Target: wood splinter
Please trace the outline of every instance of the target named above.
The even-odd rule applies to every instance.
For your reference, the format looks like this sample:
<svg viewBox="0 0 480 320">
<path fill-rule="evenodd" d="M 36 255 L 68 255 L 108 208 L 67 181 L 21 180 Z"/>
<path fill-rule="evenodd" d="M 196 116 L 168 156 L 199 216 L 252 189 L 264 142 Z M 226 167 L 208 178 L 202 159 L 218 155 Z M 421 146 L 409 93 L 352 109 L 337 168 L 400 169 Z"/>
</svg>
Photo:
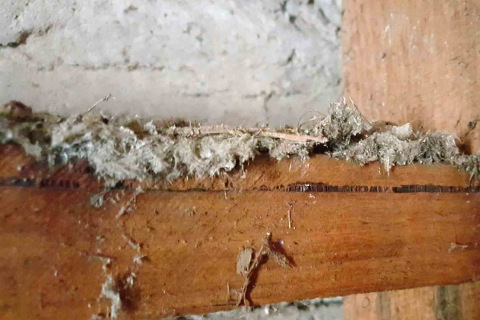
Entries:
<svg viewBox="0 0 480 320">
<path fill-rule="evenodd" d="M 293 267 L 294 263 L 292 259 L 287 256 L 281 246 L 282 242 L 276 243 L 272 241 L 272 233 L 267 233 L 262 245 L 258 251 L 254 251 L 254 249 L 250 247 L 245 248 L 238 254 L 237 261 L 237 274 L 243 276 L 245 280 L 239 295 L 237 306 L 243 305 L 250 306 L 253 304 L 249 296 L 257 277 L 261 265 L 267 262 L 268 258 L 274 258 L 279 265 L 286 267 Z M 227 291 L 230 292 L 229 287 L 227 283 Z"/>
<path fill-rule="evenodd" d="M 295 202 L 287 202 L 288 206 L 289 204 L 288 217 L 288 228 L 291 229 L 292 229 L 292 218 L 291 216 L 293 211 L 294 210 L 293 205 Z M 293 227 L 294 230 L 296 228 L 294 227 Z"/>
</svg>

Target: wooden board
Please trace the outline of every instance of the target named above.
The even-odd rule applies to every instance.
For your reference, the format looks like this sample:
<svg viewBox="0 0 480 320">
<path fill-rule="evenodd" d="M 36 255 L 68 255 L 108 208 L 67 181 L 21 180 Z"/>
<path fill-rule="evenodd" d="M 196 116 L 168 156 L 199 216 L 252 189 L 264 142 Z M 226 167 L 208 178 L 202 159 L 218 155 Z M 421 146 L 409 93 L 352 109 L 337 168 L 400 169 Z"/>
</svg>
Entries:
<svg viewBox="0 0 480 320">
<path fill-rule="evenodd" d="M 93 208 L 88 201 L 93 191 L 98 192 L 98 181 L 74 166 L 70 169 L 43 170 L 33 165 L 15 146 L 3 146 L 0 163 L 0 257 L 0 319 L 39 319 L 88 318 L 93 315 L 106 316 L 111 301 L 100 297 L 103 285 L 110 274 L 115 279 L 122 302 L 119 318 L 151 319 L 189 313 L 200 313 L 235 308 L 235 303 L 227 298 L 227 285 L 232 292 L 242 286 L 243 278 L 236 274 L 237 254 L 245 247 L 259 248 L 267 231 L 294 262 L 294 268 L 285 268 L 270 260 L 260 268 L 250 299 L 257 304 L 433 285 L 455 284 L 478 279 L 480 275 L 480 189 L 468 187 L 466 175 L 446 166 L 411 166 L 394 169 L 388 176 L 379 165 L 360 167 L 318 155 L 305 162 L 293 160 L 278 162 L 262 159 L 248 165 L 246 178 L 239 172 L 213 179 L 199 179 L 153 187 L 137 197 L 129 212 L 119 216 L 120 209 L 132 202 L 133 189 L 113 190 L 105 196 L 106 204 L 100 209 Z M 198 188 L 207 183 L 213 190 Z M 287 222 L 290 210 L 292 229 Z"/>
<path fill-rule="evenodd" d="M 378 2 L 372 1 L 343 1 L 344 13 L 342 23 L 342 57 L 344 74 L 343 83 L 345 96 L 352 98 L 362 113 L 370 119 L 384 120 L 400 124 L 411 122 L 417 128 L 428 130 L 445 130 L 456 133 L 464 144 L 465 151 L 479 152 L 480 148 L 480 128 L 477 124 L 480 114 L 479 72 L 480 58 L 480 39 L 477 34 L 480 29 L 480 2 L 475 0 L 457 1 L 439 1 L 387 0 Z M 435 287 L 352 296 L 345 299 L 345 304 L 347 319 L 480 319 L 480 311 L 476 308 L 459 307 L 457 303 L 452 303 L 454 307 L 445 309 L 443 300 L 438 298 L 438 292 L 444 289 Z M 480 299 L 479 283 L 456 287 L 448 287 L 450 291 L 457 291 L 462 305 L 475 306 Z M 364 307 L 366 301 L 371 301 L 368 307 Z"/>
<path fill-rule="evenodd" d="M 476 282 L 458 285 L 442 286 L 436 286 L 412 289 L 351 295 L 344 298 L 345 312 L 345 320 L 381 320 L 385 319 L 396 320 L 425 319 L 476 319 L 480 318 L 480 307 L 478 304 L 480 297 L 480 282 Z"/>
<path fill-rule="evenodd" d="M 476 0 L 454 1 L 440 1 L 390 0 L 380 1 L 359 0 L 343 2 L 342 38 L 343 86 L 345 95 L 352 98 L 365 116 L 369 119 L 390 121 L 400 124 L 411 122 L 428 130 L 445 130 L 456 133 L 474 152 L 480 150 L 480 125 L 470 132 L 468 124 L 480 118 L 480 91 L 478 90 L 480 77 L 480 2 Z"/>
</svg>

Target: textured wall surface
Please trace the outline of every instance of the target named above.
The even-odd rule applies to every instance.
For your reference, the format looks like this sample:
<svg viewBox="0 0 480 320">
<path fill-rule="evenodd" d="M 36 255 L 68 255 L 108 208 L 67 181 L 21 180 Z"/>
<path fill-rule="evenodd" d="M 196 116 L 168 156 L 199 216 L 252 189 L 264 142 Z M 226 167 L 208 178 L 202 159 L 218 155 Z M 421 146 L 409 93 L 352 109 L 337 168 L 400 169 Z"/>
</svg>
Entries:
<svg viewBox="0 0 480 320">
<path fill-rule="evenodd" d="M 144 116 L 167 117 L 185 117 L 204 122 L 220 122 L 249 125 L 268 122 L 272 125 L 295 124 L 306 111 L 315 110 L 324 111 L 328 104 L 340 96 L 340 0 L 331 0 L 199 1 L 109 0 L 1 0 L 0 8 L 0 104 L 12 99 L 18 99 L 41 110 L 65 113 L 79 112 L 87 109 L 96 101 L 110 93 L 116 98 L 102 105 L 106 111 L 137 113 Z"/>
<path fill-rule="evenodd" d="M 246 310 L 243 306 L 242 308 L 224 312 L 211 313 L 206 315 L 194 315 L 177 318 L 179 320 L 228 320 L 232 319 L 243 320 L 344 320 L 344 315 L 343 302 L 342 298 L 336 297 L 337 298 L 317 299 L 306 301 L 300 301 L 293 303 L 283 303 L 268 305 L 262 307 L 258 307 L 252 310 Z"/>
</svg>

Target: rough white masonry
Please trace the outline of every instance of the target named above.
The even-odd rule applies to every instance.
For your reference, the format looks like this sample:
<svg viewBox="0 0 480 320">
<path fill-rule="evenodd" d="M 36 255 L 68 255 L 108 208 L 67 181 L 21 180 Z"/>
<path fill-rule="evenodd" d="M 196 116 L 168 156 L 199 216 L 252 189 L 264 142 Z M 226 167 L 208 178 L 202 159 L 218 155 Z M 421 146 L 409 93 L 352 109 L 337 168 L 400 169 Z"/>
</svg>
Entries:
<svg viewBox="0 0 480 320">
<path fill-rule="evenodd" d="M 203 122 L 253 125 L 257 123 L 268 123 L 272 125 L 295 124 L 306 111 L 315 110 L 324 111 L 329 102 L 336 100 L 340 94 L 340 64 L 339 60 L 340 0 L 274 0 L 252 1 L 240 0 L 192 1 L 170 0 L 1 0 L 0 6 L 0 104 L 16 98 L 38 110 L 46 110 L 65 114 L 87 110 L 94 102 L 110 93 L 116 98 L 102 105 L 107 111 L 137 113 L 144 116 L 189 118 Z"/>
</svg>

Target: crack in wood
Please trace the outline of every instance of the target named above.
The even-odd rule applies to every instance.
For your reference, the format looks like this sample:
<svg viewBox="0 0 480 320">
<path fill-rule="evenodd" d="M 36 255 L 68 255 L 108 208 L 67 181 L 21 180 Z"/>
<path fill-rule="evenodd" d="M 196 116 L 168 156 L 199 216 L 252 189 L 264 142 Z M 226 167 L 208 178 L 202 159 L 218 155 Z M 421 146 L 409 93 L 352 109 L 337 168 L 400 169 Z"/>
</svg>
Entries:
<svg viewBox="0 0 480 320">
<path fill-rule="evenodd" d="M 341 186 L 322 183 L 317 183 L 310 182 L 306 183 L 296 183 L 285 186 L 281 185 L 274 188 L 270 188 L 263 186 L 259 188 L 245 189 L 240 191 L 278 191 L 293 192 L 316 193 L 480 193 L 480 186 L 470 186 L 466 187 L 458 186 L 432 185 L 421 185 L 417 184 L 394 186 L 378 186 L 356 185 L 345 185 Z M 45 178 L 37 182 L 33 179 L 21 178 L 0 178 L 0 187 L 22 187 L 45 188 L 76 189 L 82 188 L 79 182 L 66 179 L 53 179 Z M 195 191 L 196 192 L 229 192 L 238 190 L 226 188 L 225 190 L 212 190 L 197 188 L 192 188 L 184 190 L 149 190 L 146 187 L 146 191 L 187 192 Z M 123 189 L 133 189 L 127 184 L 112 189 L 112 190 Z"/>
<path fill-rule="evenodd" d="M 430 185 L 415 185 L 387 186 L 373 186 L 351 185 L 338 186 L 321 183 L 294 183 L 296 184 L 291 184 L 286 187 L 281 187 L 284 191 L 293 192 L 311 192 L 318 193 L 325 192 L 348 193 L 476 193 L 480 192 L 480 186 L 470 186 L 466 187 L 456 186 Z"/>
</svg>

